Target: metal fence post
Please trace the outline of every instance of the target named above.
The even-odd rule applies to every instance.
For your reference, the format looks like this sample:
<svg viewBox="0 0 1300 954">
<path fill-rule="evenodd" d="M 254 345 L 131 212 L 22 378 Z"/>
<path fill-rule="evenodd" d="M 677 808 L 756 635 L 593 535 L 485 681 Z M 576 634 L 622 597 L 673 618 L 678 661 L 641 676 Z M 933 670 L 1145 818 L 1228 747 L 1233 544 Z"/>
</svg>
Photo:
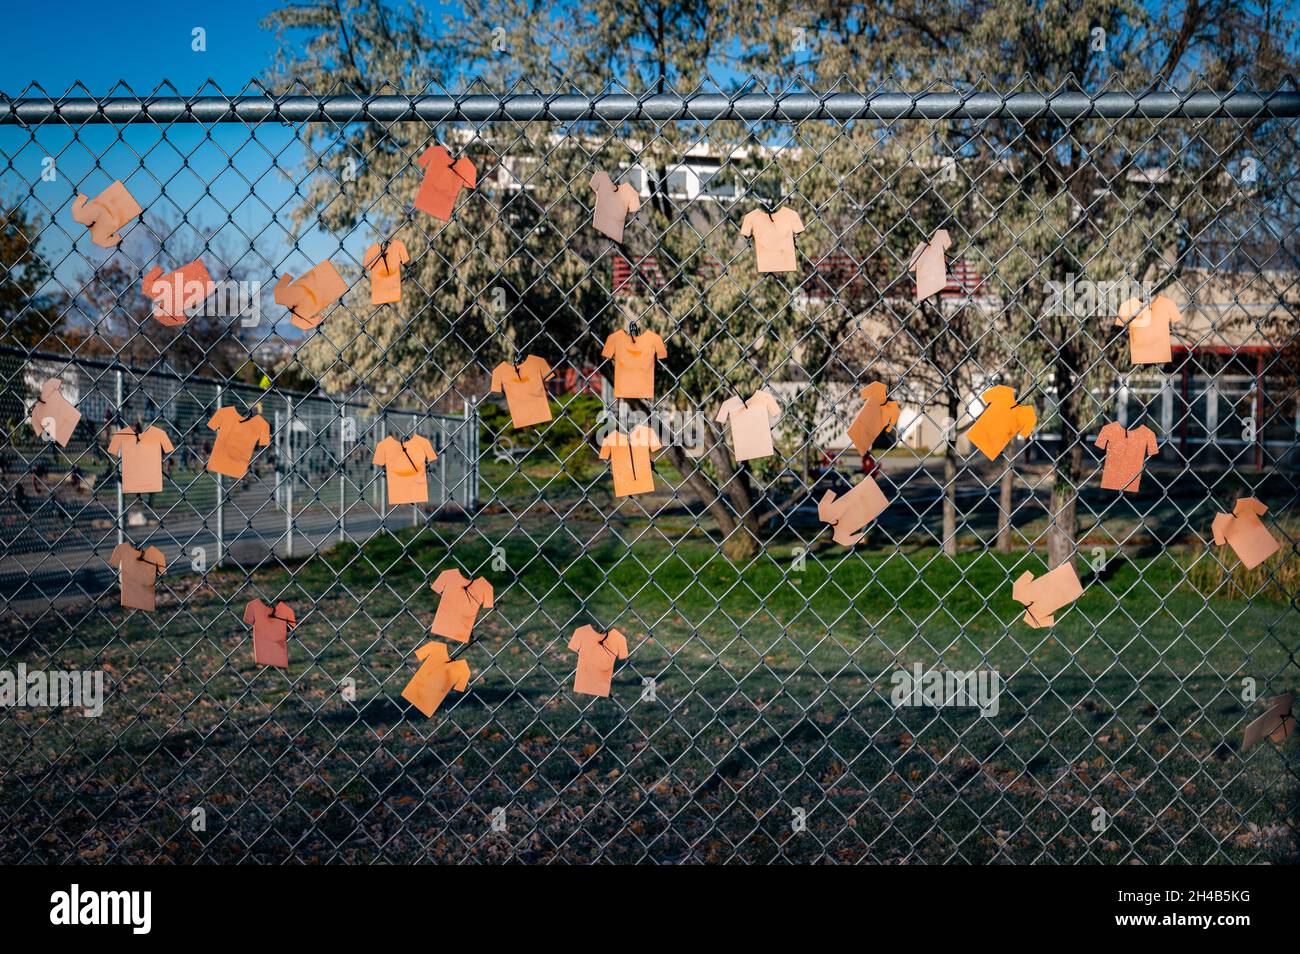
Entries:
<svg viewBox="0 0 1300 954">
<path fill-rule="evenodd" d="M 125 506 L 121 478 L 116 483 L 116 504 L 117 544 L 125 542 Z M 116 416 L 119 423 L 125 425 L 124 396 L 124 376 L 120 368 L 115 371 L 115 396 Z M 112 434 L 110 429 L 109 439 L 112 440 Z"/>
<path fill-rule="evenodd" d="M 285 399 L 285 417 L 283 431 L 283 444 L 282 453 L 283 469 L 284 503 L 286 519 L 286 541 L 285 548 L 286 556 L 292 557 L 294 553 L 294 517 L 293 513 L 294 499 L 295 463 L 293 459 L 293 418 L 294 410 L 292 398 L 286 394 Z"/>
<path fill-rule="evenodd" d="M 224 480 L 222 475 L 218 473 L 213 473 L 216 483 L 216 539 L 214 567 L 219 567 L 223 560 L 225 548 L 224 533 L 224 515 L 225 495 Z M 224 397 L 224 387 L 219 384 L 216 388 L 216 408 L 221 408 Z"/>
<path fill-rule="evenodd" d="M 347 405 L 342 403 L 339 406 L 339 440 L 338 447 L 339 451 L 338 466 L 339 494 L 339 514 L 338 539 L 340 543 L 345 542 L 347 538 L 346 531 L 346 521 L 347 451 L 346 442 L 348 426 Z"/>
</svg>

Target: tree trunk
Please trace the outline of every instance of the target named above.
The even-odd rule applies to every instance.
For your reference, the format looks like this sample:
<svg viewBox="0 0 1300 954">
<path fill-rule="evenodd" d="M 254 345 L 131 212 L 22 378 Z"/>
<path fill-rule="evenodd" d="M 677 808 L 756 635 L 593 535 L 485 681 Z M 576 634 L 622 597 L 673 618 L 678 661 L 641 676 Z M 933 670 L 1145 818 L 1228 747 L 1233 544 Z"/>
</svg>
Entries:
<svg viewBox="0 0 1300 954">
<path fill-rule="evenodd" d="M 743 475 L 736 474 L 729 480 L 720 472 L 720 485 L 715 485 L 693 459 L 688 456 L 683 448 L 675 444 L 667 443 L 664 452 L 687 483 L 700 499 L 715 522 L 723 539 L 722 551 L 729 560 L 740 561 L 751 559 L 760 549 L 759 526 L 749 499 L 747 479 L 742 482 Z M 744 500 L 733 502 L 732 492 Z M 709 455 L 716 463 L 715 451 Z"/>
<path fill-rule="evenodd" d="M 1054 469 L 1049 513 L 1051 524 L 1048 539 L 1048 569 L 1053 569 L 1073 559 L 1075 555 L 1078 529 L 1077 508 L 1077 489 L 1081 474 L 1083 456 L 1078 424 L 1081 399 L 1072 389 L 1059 404 L 1058 413 L 1061 424 L 1061 450 Z"/>
<path fill-rule="evenodd" d="M 1000 480 L 998 525 L 997 526 L 996 551 L 1002 553 L 1010 553 L 1012 548 L 1012 527 L 1011 518 L 1015 475 L 1014 466 L 1009 455 Z"/>
</svg>

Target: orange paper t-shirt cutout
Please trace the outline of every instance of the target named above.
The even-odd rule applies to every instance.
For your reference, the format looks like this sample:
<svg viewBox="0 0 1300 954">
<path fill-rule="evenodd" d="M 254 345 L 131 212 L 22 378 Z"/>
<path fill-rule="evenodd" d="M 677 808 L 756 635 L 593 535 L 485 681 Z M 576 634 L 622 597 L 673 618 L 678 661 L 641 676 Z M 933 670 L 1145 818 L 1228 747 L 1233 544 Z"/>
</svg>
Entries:
<svg viewBox="0 0 1300 954">
<path fill-rule="evenodd" d="M 284 602 L 278 603 L 273 611 L 260 600 L 255 598 L 246 605 L 244 623 L 252 626 L 255 662 L 259 665 L 283 668 L 288 667 L 287 646 L 288 632 L 297 625 L 293 610 Z"/>
<path fill-rule="evenodd" d="M 756 255 L 757 271 L 761 273 L 787 272 L 797 270 L 797 263 L 794 236 L 805 229 L 799 214 L 786 206 L 769 215 L 763 210 L 752 210 L 742 220 L 741 235 L 748 238 L 752 237 Z"/>
<path fill-rule="evenodd" d="M 629 434 L 619 431 L 607 434 L 602 443 L 599 456 L 611 462 L 615 495 L 621 497 L 654 491 L 653 474 L 650 455 L 652 451 L 659 450 L 662 444 L 653 429 L 645 425 L 638 425 Z"/>
<path fill-rule="evenodd" d="M 772 436 L 771 425 L 780 418 L 780 408 L 773 396 L 764 389 L 754 393 L 747 403 L 737 396 L 730 398 L 721 405 L 716 420 L 720 423 L 730 423 L 734 455 L 738 462 L 770 456 L 775 453 Z"/>
<path fill-rule="evenodd" d="M 1220 513 L 1213 519 L 1212 528 L 1214 542 L 1219 545 L 1229 544 L 1248 570 L 1259 565 L 1279 550 L 1281 545 L 1270 533 L 1259 517 L 1268 511 L 1268 507 L 1255 498 L 1239 498 L 1232 514 Z"/>
<path fill-rule="evenodd" d="M 208 428 L 217 432 L 207 469 L 212 472 L 238 479 L 246 475 L 256 446 L 269 446 L 271 436 L 269 426 L 264 418 L 257 414 L 244 418 L 232 407 L 227 406 L 218 409 L 208 423 Z"/>
<path fill-rule="evenodd" d="M 596 201 L 593 216 L 593 224 L 596 229 L 616 242 L 622 242 L 625 224 L 628 215 L 639 211 L 640 197 L 636 189 L 628 183 L 615 186 L 608 175 L 603 171 L 597 171 L 590 180 L 590 187 L 596 194 Z"/>
<path fill-rule="evenodd" d="M 153 612 L 156 607 L 155 582 L 158 575 L 166 569 L 164 555 L 157 547 L 149 546 L 142 551 L 127 543 L 121 543 L 116 546 L 110 555 L 109 564 L 119 568 L 120 586 L 120 601 L 122 606 Z"/>
<path fill-rule="evenodd" d="M 616 629 L 611 629 L 606 633 L 602 633 L 587 625 L 575 630 L 569 643 L 569 649 L 578 653 L 574 687 L 574 692 L 602 697 L 609 697 L 616 660 L 628 658 L 628 647 L 625 637 Z"/>
<path fill-rule="evenodd" d="M 33 405 L 31 417 L 32 426 L 43 438 L 52 440 L 65 448 L 82 414 L 61 393 L 62 380 L 58 378 L 50 378 L 43 383 L 39 398 Z"/>
<path fill-rule="evenodd" d="M 501 362 L 493 370 L 490 388 L 494 393 L 504 393 L 511 415 L 513 426 L 517 429 L 551 421 L 552 417 L 545 382 L 552 370 L 545 360 L 537 356 L 528 355 L 517 366 L 509 362 Z"/>
<path fill-rule="evenodd" d="M 323 319 L 327 308 L 342 297 L 347 292 L 347 284 L 329 260 L 322 262 L 295 280 L 288 274 L 281 275 L 276 284 L 274 291 L 275 302 L 288 308 L 291 313 L 291 324 L 303 330 L 309 330 L 318 326 Z"/>
<path fill-rule="evenodd" d="M 415 161 L 426 170 L 414 204 L 415 208 L 443 221 L 451 219 L 455 203 L 463 187 L 475 188 L 477 179 L 477 173 L 472 161 L 465 156 L 453 161 L 447 150 L 440 145 L 432 145 Z"/>
<path fill-rule="evenodd" d="M 1035 579 L 1032 573 L 1024 572 L 1013 584 L 1013 598 L 1027 607 L 1023 619 L 1025 623 L 1035 628 L 1045 628 L 1053 625 L 1055 613 L 1082 595 L 1083 587 L 1072 564 L 1066 563 Z"/>
<path fill-rule="evenodd" d="M 363 260 L 364 268 L 370 273 L 371 289 L 371 303 L 376 305 L 401 301 L 401 266 L 411 261 L 403 241 L 395 239 L 387 243 L 386 248 L 379 243 L 372 244 L 366 251 Z"/>
<path fill-rule="evenodd" d="M 1031 406 L 1015 404 L 1015 391 L 1008 386 L 1001 385 L 986 389 L 981 398 L 987 406 L 967 434 L 971 442 L 991 461 L 998 456 L 1017 433 L 1026 438 L 1030 436 L 1036 424 L 1036 413 Z"/>
<path fill-rule="evenodd" d="M 943 290 L 948 284 L 945 257 L 945 252 L 952 246 L 951 238 L 946 230 L 940 229 L 935 232 L 930 242 L 918 244 L 911 257 L 908 267 L 916 275 L 916 301 L 920 302 Z"/>
<path fill-rule="evenodd" d="M 1272 698 L 1264 715 L 1250 723 L 1245 730 L 1242 747 L 1243 753 L 1266 736 L 1277 745 L 1285 742 L 1287 738 L 1295 733 L 1296 723 L 1293 713 L 1293 695 L 1289 693 Z"/>
<path fill-rule="evenodd" d="M 621 399 L 654 399 L 655 360 L 667 359 L 666 347 L 661 337 L 653 331 L 644 331 L 635 337 L 621 329 L 607 336 L 601 356 L 614 359 L 614 396 Z"/>
<path fill-rule="evenodd" d="M 867 476 L 840 498 L 832 489 L 827 491 L 818 505 L 819 519 L 833 526 L 833 540 L 844 546 L 853 546 L 863 538 L 862 529 L 887 508 L 889 502 L 873 478 Z"/>
<path fill-rule="evenodd" d="M 868 383 L 860 392 L 864 405 L 848 428 L 848 435 L 858 452 L 865 455 L 883 431 L 892 431 L 900 416 L 900 407 L 895 401 L 887 401 L 887 390 L 885 384 L 877 381 Z"/>
<path fill-rule="evenodd" d="M 109 443 L 108 454 L 120 457 L 122 493 L 153 493 L 161 491 L 163 486 L 162 457 L 175 449 L 165 431 L 154 425 L 138 434 L 132 427 L 115 431 Z"/>
<path fill-rule="evenodd" d="M 1133 364 L 1163 364 L 1172 361 L 1171 325 L 1181 322 L 1181 315 L 1175 303 L 1165 295 L 1157 295 L 1149 306 L 1143 307 L 1139 299 L 1129 299 L 1120 306 L 1116 324 L 1129 326 L 1130 357 Z"/>
<path fill-rule="evenodd" d="M 390 506 L 428 502 L 429 497 L 426 469 L 426 463 L 437 460 L 437 455 L 431 443 L 421 435 L 416 434 L 402 442 L 391 436 L 380 441 L 376 448 L 373 463 L 386 469 L 388 500 Z"/>
<path fill-rule="evenodd" d="M 1157 440 L 1153 431 L 1144 425 L 1129 430 L 1115 421 L 1102 427 L 1095 442 L 1097 447 L 1106 451 L 1101 488 L 1135 493 L 1139 490 L 1141 477 L 1147 457 L 1156 455 L 1158 449 Z"/>
<path fill-rule="evenodd" d="M 453 569 L 442 572 L 431 585 L 433 591 L 440 594 L 440 600 L 431 629 L 432 634 L 460 642 L 469 642 L 480 608 L 493 608 L 494 596 L 492 585 L 485 578 L 479 577 L 472 581 L 464 577 L 458 570 Z"/>
<path fill-rule="evenodd" d="M 452 689 L 462 692 L 466 690 L 470 677 L 470 670 L 466 660 L 451 660 L 445 645 L 435 641 L 431 641 L 416 650 L 416 657 L 423 662 L 402 692 L 402 696 L 426 716 L 432 716 Z"/>
<path fill-rule="evenodd" d="M 143 276 L 142 287 L 144 294 L 154 302 L 153 317 L 162 324 L 174 327 L 185 323 L 190 313 L 204 302 L 213 293 L 214 285 L 210 273 L 201 259 L 197 259 L 164 276 L 161 267 L 156 266 Z"/>
<path fill-rule="evenodd" d="M 86 194 L 79 194 L 72 205 L 72 215 L 75 221 L 90 228 L 91 237 L 95 244 L 105 248 L 114 247 L 123 240 L 119 230 L 143 211 L 122 182 L 118 180 L 113 182 L 93 200 L 88 200 Z"/>
</svg>

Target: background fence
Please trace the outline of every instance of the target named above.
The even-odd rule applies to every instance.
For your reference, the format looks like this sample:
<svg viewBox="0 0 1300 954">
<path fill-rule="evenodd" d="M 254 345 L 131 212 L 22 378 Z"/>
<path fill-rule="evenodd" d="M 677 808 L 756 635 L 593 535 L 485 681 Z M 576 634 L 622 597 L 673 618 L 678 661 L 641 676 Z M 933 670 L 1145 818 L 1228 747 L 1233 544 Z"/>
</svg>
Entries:
<svg viewBox="0 0 1300 954">
<path fill-rule="evenodd" d="M 0 856 L 8 860 L 484 860 L 1261 861 L 1295 856 L 1295 748 L 1239 749 L 1258 699 L 1297 688 L 1297 565 L 1297 93 L 1112 92 L 1099 95 L 351 96 L 24 99 L 0 101 L 0 190 L 6 209 L 3 496 L 3 668 L 103 670 L 109 683 L 102 717 L 43 707 L 0 710 Z M 317 331 L 299 339 L 267 295 L 248 313 L 168 330 L 150 320 L 138 277 L 199 255 L 217 278 L 263 285 L 331 258 L 353 288 Z M 497 603 L 455 655 L 470 662 L 472 683 L 427 721 L 400 699 L 437 604 L 429 582 L 450 566 L 493 582 Z M 1184 315 L 1171 365 L 1134 370 L 1111 312 L 1052 308 L 1046 285 L 1127 277 L 1172 294 Z M 629 412 L 647 414 L 677 436 L 656 463 L 656 492 L 620 501 L 594 448 L 604 427 Z M 600 352 L 606 334 L 634 319 L 668 343 L 655 402 L 630 408 L 612 401 Z M 162 494 L 123 500 L 105 445 L 114 426 L 159 421 L 175 441 Z M 415 430 L 436 444 L 429 506 L 387 509 L 371 455 L 378 439 Z M 761 387 L 783 402 L 777 456 L 738 468 L 713 417 L 723 399 Z M 516 433 L 486 383 L 494 365 L 530 352 L 554 365 L 552 424 Z M 1137 495 L 1101 492 L 1092 438 L 1106 421 L 1150 424 L 1162 444 Z M 260 408 L 274 436 L 244 481 L 221 481 L 204 471 L 213 408 Z M 999 711 L 894 704 L 895 675 L 916 667 L 1000 675 Z M 871 469 L 894 502 L 855 550 L 834 546 L 816 516 L 816 498 Z M 1242 494 L 1263 499 L 1284 553 L 1251 574 L 1209 541 L 1210 520 Z M 1040 412 L 1037 432 L 990 465 L 963 438 L 992 383 L 1009 384 Z M 474 160 L 480 177 L 445 225 L 411 210 L 423 148 L 438 140 Z M 1050 631 L 1026 628 L 1010 581 L 1058 560 L 1076 559 L 1087 593 Z M 803 216 L 798 273 L 759 276 L 737 226 L 746 211 L 786 204 Z M 161 546 L 170 561 L 155 615 L 121 611 L 106 556 L 121 538 Z M 632 649 L 607 700 L 574 695 L 570 633 L 584 624 L 623 630 Z M 69 205 L 121 178 L 147 211 L 111 253 L 89 244 Z M 287 672 L 255 667 L 242 607 L 253 597 L 290 602 L 298 616 Z M 863 461 L 843 438 L 860 386 L 881 379 L 905 409 L 898 429 Z M 590 177 L 598 169 L 639 188 L 643 204 L 621 248 L 592 232 Z M 66 451 L 36 440 L 25 412 L 45 376 L 61 376 L 84 417 Z M 361 265 L 368 244 L 395 235 L 412 251 L 400 306 L 371 306 Z M 931 303 L 915 303 L 906 258 L 939 227 L 954 235 L 949 287 Z"/>
</svg>

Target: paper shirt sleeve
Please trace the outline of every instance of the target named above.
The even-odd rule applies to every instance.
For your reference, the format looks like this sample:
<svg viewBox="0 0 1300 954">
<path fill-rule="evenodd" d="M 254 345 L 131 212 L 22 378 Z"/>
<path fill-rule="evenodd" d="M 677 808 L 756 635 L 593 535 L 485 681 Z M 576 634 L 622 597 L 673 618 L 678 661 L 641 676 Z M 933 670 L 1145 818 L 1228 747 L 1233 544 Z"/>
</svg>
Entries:
<svg viewBox="0 0 1300 954">
<path fill-rule="evenodd" d="M 1094 443 L 1096 447 L 1105 450 L 1108 446 L 1111 438 L 1112 428 L 1113 424 L 1107 424 L 1101 428 Z"/>
<path fill-rule="evenodd" d="M 782 413 L 780 405 L 770 393 L 765 391 L 761 393 L 762 405 L 767 411 L 770 424 L 780 419 Z"/>
<path fill-rule="evenodd" d="M 726 423 L 729 418 L 734 412 L 738 398 L 732 397 L 723 402 L 719 408 L 715 420 L 718 423 Z"/>
<path fill-rule="evenodd" d="M 574 631 L 568 644 L 568 650 L 576 652 L 580 652 L 587 627 L 582 627 Z"/>
<path fill-rule="evenodd" d="M 605 358 L 612 358 L 616 355 L 618 341 L 617 332 L 608 336 L 605 342 L 601 355 Z"/>
<path fill-rule="evenodd" d="M 908 267 L 909 271 L 915 271 L 922 255 L 925 251 L 927 247 L 927 243 L 921 242 L 915 248 L 909 260 Z"/>
<path fill-rule="evenodd" d="M 1257 499 L 1251 498 L 1243 498 L 1238 500 L 1236 510 L 1245 514 L 1253 514 L 1257 516 L 1262 516 L 1268 512 L 1268 507 Z"/>
<path fill-rule="evenodd" d="M 539 356 L 531 356 L 529 360 L 532 366 L 536 368 L 542 379 L 549 377 L 553 370 L 545 360 Z"/>
<path fill-rule="evenodd" d="M 145 547 L 141 557 L 147 562 L 154 565 L 161 572 L 165 570 L 166 563 L 164 555 L 160 549 L 154 546 Z"/>
<path fill-rule="evenodd" d="M 256 602 L 250 601 L 246 606 L 243 616 L 243 621 L 246 625 L 250 625 L 254 624 L 256 616 Z"/>
<path fill-rule="evenodd" d="M 892 401 L 882 405 L 883 418 L 886 431 L 892 431 L 900 419 L 901 410 L 899 405 Z"/>
<path fill-rule="evenodd" d="M 388 446 L 388 439 L 384 439 L 377 444 L 373 459 L 373 464 L 377 466 L 386 466 L 387 462 Z"/>
<path fill-rule="evenodd" d="M 453 665 L 455 669 L 455 680 L 452 686 L 458 691 L 464 692 L 467 687 L 470 676 L 470 670 L 467 662 L 463 660 L 457 660 Z"/>
<path fill-rule="evenodd" d="M 661 336 L 656 333 L 654 352 L 656 357 L 661 360 L 666 360 L 667 356 L 666 346 Z"/>
<path fill-rule="evenodd" d="M 111 566 L 120 566 L 124 559 L 134 552 L 134 548 L 126 543 L 121 543 L 115 547 L 110 556 L 108 561 Z"/>
<path fill-rule="evenodd" d="M 1158 452 L 1158 441 L 1153 431 L 1148 430 L 1147 434 L 1145 447 L 1147 456 L 1155 456 Z"/>
<path fill-rule="evenodd" d="M 207 423 L 208 429 L 216 431 L 225 425 L 231 412 L 230 407 L 222 407 L 217 410 Z"/>
<path fill-rule="evenodd" d="M 163 452 L 169 454 L 175 450 L 168 434 L 160 428 L 157 431 L 157 438 L 158 442 L 161 447 Z"/>
<path fill-rule="evenodd" d="M 419 439 L 420 448 L 423 452 L 426 461 L 436 461 L 438 456 L 431 442 L 424 436 L 420 434 Z"/>
<path fill-rule="evenodd" d="M 381 264 L 382 258 L 379 244 L 371 244 L 365 251 L 363 258 L 363 268 L 368 271 L 372 271 Z"/>
<path fill-rule="evenodd" d="M 415 160 L 417 164 L 423 168 L 427 168 L 432 161 L 433 155 L 438 146 L 430 144 L 419 157 Z"/>
<path fill-rule="evenodd" d="M 474 597 L 480 604 L 484 608 L 492 608 L 494 605 L 494 595 L 492 585 L 484 578 L 480 577 L 473 581 L 469 589 Z"/>
<path fill-rule="evenodd" d="M 799 214 L 792 209 L 784 209 L 784 219 L 788 226 L 791 233 L 798 234 L 804 231 L 805 227 Z"/>
<path fill-rule="evenodd" d="M 503 389 L 502 371 L 503 365 L 498 364 L 493 370 L 491 377 L 489 391 L 495 393 L 501 393 Z"/>
<path fill-rule="evenodd" d="M 640 208 L 640 196 L 637 190 L 629 184 L 625 183 L 621 188 L 625 196 L 626 202 L 626 207 L 629 214 L 638 212 Z"/>
<path fill-rule="evenodd" d="M 607 435 L 602 442 L 599 452 L 599 457 L 602 459 L 610 459 L 611 453 L 611 447 L 613 439 L 613 435 Z"/>
<path fill-rule="evenodd" d="M 650 450 L 659 450 L 663 446 L 654 428 L 645 427 L 647 434 L 646 442 Z"/>
<path fill-rule="evenodd" d="M 471 188 L 475 187 L 477 182 L 477 171 L 472 161 L 465 156 L 455 162 L 455 170 L 467 186 Z"/>
<path fill-rule="evenodd" d="M 429 641 L 415 650 L 416 659 L 425 660 L 432 656 L 436 658 L 446 659 L 447 655 L 446 648 L 442 643 L 434 641 Z"/>
<path fill-rule="evenodd" d="M 592 175 L 588 186 L 594 191 L 599 191 L 600 188 L 612 183 L 607 173 L 602 170 L 599 170 Z"/>
<path fill-rule="evenodd" d="M 399 240 L 395 240 L 390 245 L 390 253 L 395 252 L 394 260 L 399 264 L 406 264 L 411 260 L 409 253 L 404 243 Z"/>
<path fill-rule="evenodd" d="M 752 237 L 753 229 L 752 223 L 755 212 L 749 212 L 742 220 L 740 231 L 741 236 L 747 238 Z"/>
<path fill-rule="evenodd" d="M 1221 546 L 1226 543 L 1226 533 L 1235 518 L 1231 514 L 1219 513 L 1215 517 L 1212 523 L 1212 533 L 1215 544 Z"/>
<path fill-rule="evenodd" d="M 269 425 L 264 418 L 259 416 L 257 420 L 258 433 L 256 445 L 265 446 L 269 446 L 271 437 Z"/>
<path fill-rule="evenodd" d="M 293 629 L 296 625 L 296 617 L 293 610 L 286 603 L 280 602 L 276 608 L 276 615 L 286 623 L 286 629 Z"/>
<path fill-rule="evenodd" d="M 445 570 L 436 577 L 430 588 L 435 592 L 441 594 L 446 590 L 449 585 L 452 585 L 456 576 L 456 571 L 452 570 Z"/>
<path fill-rule="evenodd" d="M 612 629 L 609 634 L 614 641 L 614 648 L 617 659 L 624 659 L 628 658 L 628 647 L 626 639 L 622 633 L 616 629 Z"/>
<path fill-rule="evenodd" d="M 1022 438 L 1026 438 L 1030 437 L 1037 423 L 1036 411 L 1032 407 L 1023 406 L 1018 416 L 1017 421 L 1020 426 L 1018 432 Z"/>
<path fill-rule="evenodd" d="M 124 438 L 121 432 L 114 432 L 110 440 L 107 450 L 108 454 L 114 456 L 119 456 L 124 442 Z"/>
</svg>

